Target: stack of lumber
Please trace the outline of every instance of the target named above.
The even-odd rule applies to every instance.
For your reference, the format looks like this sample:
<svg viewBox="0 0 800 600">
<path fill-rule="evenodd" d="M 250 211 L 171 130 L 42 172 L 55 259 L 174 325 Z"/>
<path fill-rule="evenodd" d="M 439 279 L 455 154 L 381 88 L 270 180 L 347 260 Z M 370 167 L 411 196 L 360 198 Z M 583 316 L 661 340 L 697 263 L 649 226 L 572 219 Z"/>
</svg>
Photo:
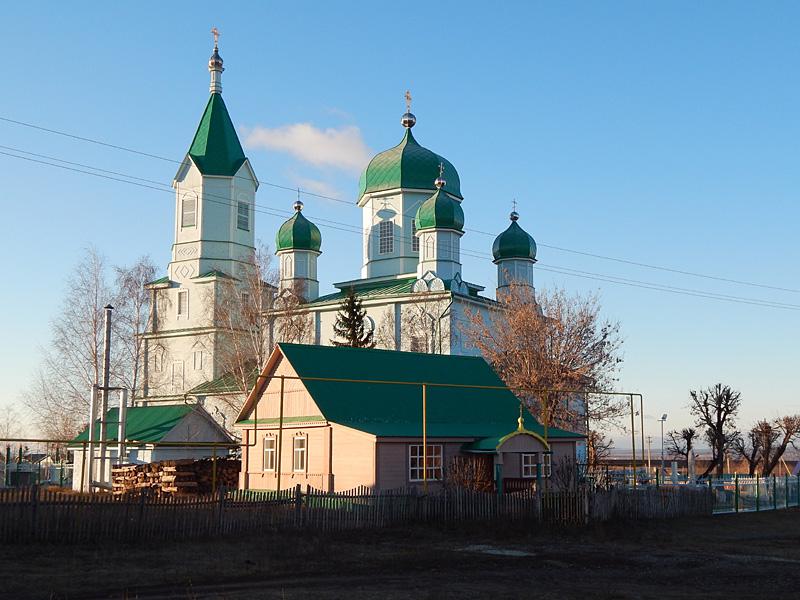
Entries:
<svg viewBox="0 0 800 600">
<path fill-rule="evenodd" d="M 220 458 L 215 460 L 209 458 L 196 460 L 192 459 L 170 460 L 147 464 L 126 464 L 112 468 L 112 486 L 114 495 L 120 495 L 148 491 L 157 495 L 173 495 L 201 494 L 213 492 L 215 483 L 217 488 L 222 487 L 233 488 L 237 487 L 240 467 L 240 460 L 231 458 Z M 216 482 L 214 474 L 214 465 L 216 461 Z"/>
</svg>

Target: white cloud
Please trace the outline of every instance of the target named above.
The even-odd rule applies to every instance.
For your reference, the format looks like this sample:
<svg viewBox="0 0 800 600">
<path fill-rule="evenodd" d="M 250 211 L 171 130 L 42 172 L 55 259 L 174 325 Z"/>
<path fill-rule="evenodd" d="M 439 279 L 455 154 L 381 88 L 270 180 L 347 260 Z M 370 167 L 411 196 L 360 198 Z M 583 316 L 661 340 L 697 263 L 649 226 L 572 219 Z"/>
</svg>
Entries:
<svg viewBox="0 0 800 600">
<path fill-rule="evenodd" d="M 259 126 L 244 130 L 245 136 L 244 142 L 246 147 L 250 149 L 260 148 L 270 150 L 286 152 L 300 160 L 319 167 L 331 167 L 358 174 L 367 164 L 372 154 L 364 141 L 359 128 L 355 126 L 320 129 L 309 123 L 297 123 L 274 128 L 268 128 Z"/>
</svg>

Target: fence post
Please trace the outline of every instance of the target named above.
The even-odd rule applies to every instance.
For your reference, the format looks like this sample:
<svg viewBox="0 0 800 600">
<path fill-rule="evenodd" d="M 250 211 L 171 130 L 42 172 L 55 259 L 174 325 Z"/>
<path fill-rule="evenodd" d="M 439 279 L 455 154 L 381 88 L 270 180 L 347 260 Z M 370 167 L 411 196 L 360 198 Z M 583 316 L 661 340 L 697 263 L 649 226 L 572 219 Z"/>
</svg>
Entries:
<svg viewBox="0 0 800 600">
<path fill-rule="evenodd" d="M 756 490 L 755 488 L 756 494 L 756 512 L 760 512 L 760 477 L 756 474 L 755 480 Z"/>
<path fill-rule="evenodd" d="M 773 478 L 773 509 L 777 511 L 777 498 L 776 481 L 776 477 L 773 473 L 772 480 Z"/>
<path fill-rule="evenodd" d="M 31 487 L 31 539 L 36 539 L 36 532 L 37 510 L 38 504 L 39 488 L 38 484 Z"/>
<path fill-rule="evenodd" d="M 295 521 L 297 525 L 302 525 L 302 496 L 301 485 L 297 484 L 295 487 Z"/>
<path fill-rule="evenodd" d="M 656 485 L 656 489 L 659 489 L 660 485 L 660 477 L 659 468 L 656 468 L 655 473 Z"/>
<path fill-rule="evenodd" d="M 225 490 L 225 486 L 220 486 L 217 491 L 218 495 L 218 512 L 217 531 L 219 534 L 223 533 L 224 511 Z"/>
<path fill-rule="evenodd" d="M 737 472 L 734 476 L 735 489 L 735 493 L 734 497 L 735 501 L 735 512 L 738 513 L 739 511 L 739 504 L 740 494 L 738 474 Z"/>
</svg>

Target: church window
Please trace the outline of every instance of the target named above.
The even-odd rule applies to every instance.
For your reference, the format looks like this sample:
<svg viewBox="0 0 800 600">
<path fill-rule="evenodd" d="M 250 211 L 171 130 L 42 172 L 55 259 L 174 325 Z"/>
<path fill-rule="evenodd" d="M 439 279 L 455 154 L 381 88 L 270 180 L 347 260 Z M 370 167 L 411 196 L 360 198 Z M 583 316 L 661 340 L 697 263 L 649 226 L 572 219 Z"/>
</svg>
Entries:
<svg viewBox="0 0 800 600">
<path fill-rule="evenodd" d="M 250 293 L 248 292 L 242 292 L 241 295 L 241 302 L 242 306 L 245 310 L 249 307 L 250 303 Z"/>
<path fill-rule="evenodd" d="M 197 196 L 194 192 L 190 192 L 185 194 L 182 200 L 181 213 L 181 227 L 185 228 L 194 227 L 196 226 Z"/>
<path fill-rule="evenodd" d="M 165 352 L 162 347 L 156 347 L 153 353 L 153 367 L 154 371 L 159 372 L 163 371 L 164 365 L 164 356 Z"/>
<path fill-rule="evenodd" d="M 416 221 L 415 219 L 412 219 L 412 251 L 417 252 L 419 251 L 419 239 L 416 235 L 417 232 Z"/>
<path fill-rule="evenodd" d="M 264 445 L 263 468 L 264 471 L 276 471 L 276 439 L 271 436 L 264 436 Z"/>
<path fill-rule="evenodd" d="M 184 361 L 174 361 L 172 367 L 172 385 L 175 390 L 182 390 L 184 386 Z"/>
<path fill-rule="evenodd" d="M 248 231 L 250 230 L 250 212 L 249 203 L 240 201 L 238 202 L 237 225 L 238 229 Z"/>
<path fill-rule="evenodd" d="M 393 241 L 394 243 L 393 234 L 393 225 L 392 221 L 382 221 L 379 225 L 379 253 L 384 254 L 393 252 Z"/>
<path fill-rule="evenodd" d="M 306 469 L 306 449 L 307 441 L 305 436 L 298 436 L 293 438 L 293 472 L 304 472 Z"/>
<path fill-rule="evenodd" d="M 178 292 L 177 301 L 177 313 L 178 317 L 188 317 L 188 290 L 183 290 Z"/>
<path fill-rule="evenodd" d="M 525 453 L 521 455 L 522 466 L 522 478 L 532 478 L 536 477 L 538 458 L 538 453 Z"/>
<path fill-rule="evenodd" d="M 202 370 L 203 366 L 203 354 L 202 350 L 195 350 L 193 353 L 193 366 L 195 370 Z"/>
<path fill-rule="evenodd" d="M 434 237 L 432 234 L 428 234 L 425 238 L 425 246 L 424 259 L 434 259 Z"/>
</svg>

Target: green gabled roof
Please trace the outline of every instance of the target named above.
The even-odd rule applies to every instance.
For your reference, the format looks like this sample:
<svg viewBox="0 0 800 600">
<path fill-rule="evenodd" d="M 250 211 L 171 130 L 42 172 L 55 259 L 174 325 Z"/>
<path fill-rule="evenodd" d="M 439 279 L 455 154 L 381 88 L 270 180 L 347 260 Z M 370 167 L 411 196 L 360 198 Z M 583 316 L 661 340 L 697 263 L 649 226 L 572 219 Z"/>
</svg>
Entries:
<svg viewBox="0 0 800 600">
<path fill-rule="evenodd" d="M 220 94 L 214 93 L 210 97 L 188 153 L 202 174 L 216 176 L 234 176 L 246 159 L 245 155 L 224 102 Z"/>
<path fill-rule="evenodd" d="M 367 193 L 399 188 L 421 189 L 435 191 L 434 182 L 440 173 L 439 168 L 440 163 L 444 165 L 444 176 L 447 181 L 444 190 L 461 199 L 459 176 L 454 166 L 443 157 L 419 145 L 409 128 L 406 132 L 400 144 L 375 156 L 361 175 L 359 186 L 359 197 Z"/>
<path fill-rule="evenodd" d="M 144 284 L 145 286 L 158 285 L 170 283 L 170 281 L 169 276 L 165 276 L 158 279 L 148 282 Z"/>
<path fill-rule="evenodd" d="M 502 387 L 503 383 L 482 358 L 341 347 L 315 346 L 280 343 L 278 347 L 299 376 L 344 379 L 366 379 L 391 382 L 417 382 L 462 384 Z M 421 386 L 395 383 L 358 383 L 306 380 L 304 385 L 328 421 L 380 436 L 421 436 Z M 434 437 L 500 437 L 516 430 L 519 413 L 519 400 L 508 389 L 484 389 L 430 386 L 427 390 L 427 435 Z M 533 431 L 540 431 L 541 427 L 531 415 L 525 414 L 525 427 Z"/>
<path fill-rule="evenodd" d="M 436 229 L 450 229 L 463 232 L 464 220 L 464 213 L 459 201 L 455 200 L 440 188 L 434 194 L 420 205 L 416 214 L 416 224 L 417 230 Z"/>
<path fill-rule="evenodd" d="M 295 214 L 289 219 L 281 225 L 276 235 L 276 251 L 296 249 L 320 252 L 321 248 L 322 238 L 319 228 L 305 217 L 300 210 L 296 210 Z"/>
<path fill-rule="evenodd" d="M 190 278 L 193 279 L 199 279 L 216 277 L 219 278 L 231 279 L 235 279 L 235 278 L 221 271 L 216 269 L 211 270 L 206 272 L 200 275 Z"/>
<path fill-rule="evenodd" d="M 409 294 L 413 291 L 413 284 L 418 278 L 414 277 L 407 278 L 379 281 L 364 280 L 363 283 L 355 282 L 338 291 L 318 298 L 309 304 L 315 304 L 342 300 L 347 294 L 348 290 L 352 287 L 359 298 L 364 299 L 378 297 Z"/>
<path fill-rule="evenodd" d="M 181 404 L 179 405 L 172 405 L 137 407 L 128 408 L 126 415 L 126 438 L 133 441 L 148 442 L 157 442 L 162 440 L 183 418 L 195 409 L 189 405 Z M 109 441 L 117 441 L 118 425 L 118 408 L 110 408 L 106 414 L 108 437 Z M 89 431 L 87 426 L 79 435 L 71 441 L 75 442 L 89 441 Z M 99 420 L 94 424 L 95 439 L 99 439 L 100 429 L 100 424 Z"/>
<path fill-rule="evenodd" d="M 202 395 L 204 396 L 231 393 L 244 393 L 240 386 L 238 377 L 229 372 L 213 380 L 202 383 L 187 391 L 187 395 L 197 396 Z M 246 384 L 249 391 L 255 384 L 260 370 L 254 366 L 248 374 Z"/>
</svg>

